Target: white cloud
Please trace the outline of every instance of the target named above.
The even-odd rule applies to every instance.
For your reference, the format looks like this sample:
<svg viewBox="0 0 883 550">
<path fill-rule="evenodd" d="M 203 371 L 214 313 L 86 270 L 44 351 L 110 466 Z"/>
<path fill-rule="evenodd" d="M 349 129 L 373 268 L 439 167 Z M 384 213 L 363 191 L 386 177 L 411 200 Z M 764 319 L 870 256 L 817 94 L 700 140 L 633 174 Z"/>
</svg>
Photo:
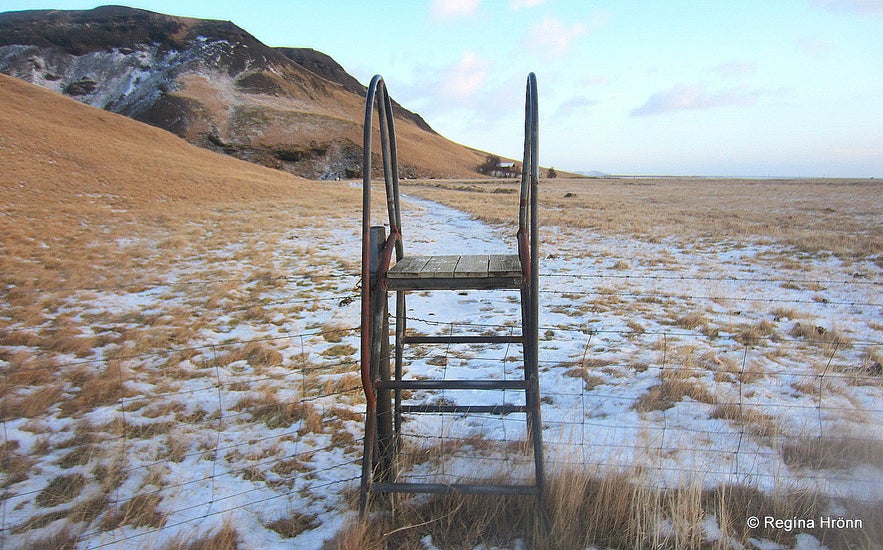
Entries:
<svg viewBox="0 0 883 550">
<path fill-rule="evenodd" d="M 460 99 L 466 99 L 474 96 L 485 82 L 490 68 L 490 63 L 472 51 L 465 51 L 461 58 L 457 63 L 446 70 L 446 76 L 443 86 L 444 92 Z"/>
<path fill-rule="evenodd" d="M 831 12 L 848 13 L 854 13 L 860 15 L 873 15 L 883 17 L 883 2 L 880 0 L 812 0 L 810 5 L 825 9 Z"/>
<path fill-rule="evenodd" d="M 559 19 L 547 15 L 542 21 L 530 29 L 527 39 L 528 46 L 538 47 L 551 53 L 556 56 L 561 56 L 568 50 L 573 42 L 587 31 L 586 25 L 581 22 L 570 25 Z"/>
<path fill-rule="evenodd" d="M 631 116 L 647 116 L 682 110 L 708 109 L 726 106 L 742 106 L 755 104 L 760 97 L 771 95 L 781 95 L 785 90 L 748 89 L 743 87 L 734 88 L 718 91 L 709 91 L 703 83 L 698 85 L 680 85 L 652 94 L 644 104 L 630 112 Z"/>
<path fill-rule="evenodd" d="M 722 78 L 729 79 L 737 79 L 746 77 L 756 72 L 756 63 L 745 61 L 733 61 L 722 63 L 710 69 Z"/>
<path fill-rule="evenodd" d="M 796 40 L 795 43 L 796 47 L 805 54 L 811 57 L 819 58 L 827 54 L 832 48 L 831 44 L 815 37 L 803 37 Z"/>
<path fill-rule="evenodd" d="M 580 80 L 580 84 L 588 86 L 607 86 L 611 84 L 610 78 L 604 76 L 598 75 L 587 75 Z"/>
<path fill-rule="evenodd" d="M 443 19 L 447 19 L 471 15 L 477 10 L 481 0 L 433 0 L 432 7 L 432 12 L 435 16 Z"/>
<path fill-rule="evenodd" d="M 555 113 L 554 117 L 568 117 L 582 113 L 587 109 L 598 104 L 597 100 L 590 99 L 584 96 L 577 96 L 569 99 L 560 104 Z"/>
<path fill-rule="evenodd" d="M 542 4 L 546 2 L 546 0 L 509 0 L 509 5 L 511 9 L 518 10 L 524 8 L 534 7 Z"/>
</svg>

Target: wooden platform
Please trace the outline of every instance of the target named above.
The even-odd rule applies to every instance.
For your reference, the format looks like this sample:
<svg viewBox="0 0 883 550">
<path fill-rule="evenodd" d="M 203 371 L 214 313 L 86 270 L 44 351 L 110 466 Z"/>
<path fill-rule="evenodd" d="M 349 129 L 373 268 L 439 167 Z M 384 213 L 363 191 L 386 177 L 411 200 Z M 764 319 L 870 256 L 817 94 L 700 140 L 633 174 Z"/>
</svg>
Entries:
<svg viewBox="0 0 883 550">
<path fill-rule="evenodd" d="M 523 283 L 521 264 L 518 255 L 447 255 L 443 256 L 407 256 L 390 268 L 387 274 L 387 282 L 389 290 L 447 290 L 470 289 L 519 289 Z"/>
</svg>

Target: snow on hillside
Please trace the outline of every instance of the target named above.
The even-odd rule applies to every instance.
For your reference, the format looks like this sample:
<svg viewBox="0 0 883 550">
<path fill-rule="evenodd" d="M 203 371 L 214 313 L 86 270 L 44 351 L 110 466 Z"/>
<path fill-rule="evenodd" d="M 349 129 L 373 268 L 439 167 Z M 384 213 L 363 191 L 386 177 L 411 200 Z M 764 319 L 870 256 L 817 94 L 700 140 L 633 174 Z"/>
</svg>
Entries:
<svg viewBox="0 0 883 550">
<path fill-rule="evenodd" d="M 154 275 L 158 284 L 128 288 L 77 290 L 64 299 L 63 309 L 99 335 L 105 330 L 139 331 L 148 317 L 154 330 L 175 331 L 174 315 L 185 315 L 194 330 L 187 346 L 171 346 L 172 353 L 120 352 L 112 347 L 95 348 L 93 355 L 59 354 L 66 383 L 59 391 L 75 400 L 91 382 L 81 370 L 100 368 L 105 379 L 119 378 L 121 386 L 99 405 L 80 413 L 57 404 L 37 418 L 5 416 L 4 454 L 29 463 L 25 477 L 4 481 L 2 540 L 6 548 L 26 547 L 72 523 L 84 548 L 161 547 L 178 538 L 208 533 L 230 518 L 248 548 L 318 548 L 354 514 L 352 495 L 358 484 L 364 405 L 357 377 L 359 306 L 353 257 L 360 248 L 355 223 L 316 230 L 291 229 L 280 240 L 250 244 L 268 251 L 274 272 L 263 274 L 243 258 L 243 243 L 192 257 Z M 784 451 L 807 443 L 854 442 L 879 448 L 883 387 L 868 358 L 883 339 L 879 301 L 880 268 L 864 260 L 847 265 L 835 258 L 806 258 L 787 269 L 777 260 L 789 251 L 749 242 L 647 242 L 542 229 L 540 379 L 546 453 L 551 463 L 578 464 L 597 471 L 643 466 L 648 481 L 658 485 L 744 483 L 772 491 L 784 484 L 844 497 L 883 501 L 883 465 L 852 456 L 807 466 Z M 518 454 L 509 444 L 525 437 L 523 417 L 421 416 L 404 424 L 409 453 L 457 442 L 453 457 L 420 461 L 404 475 L 439 481 L 504 473 L 529 477 L 530 455 Z M 514 248 L 514 233 L 484 225 L 455 210 L 422 200 L 406 199 L 405 249 L 411 253 L 508 252 Z M 429 334 L 461 330 L 511 331 L 518 314 L 517 294 L 502 292 L 420 293 L 409 296 L 409 328 Z M 409 377 L 517 377 L 520 349 L 502 344 L 489 349 L 460 346 L 408 350 Z M 439 397 L 414 391 L 411 402 L 439 399 L 473 403 L 517 400 L 517 393 L 449 392 Z M 230 283 L 218 292 L 204 290 L 220 267 Z M 279 521 L 293 516 L 303 523 L 287 535 Z M 60 479 L 78 488 L 60 496 L 51 490 Z M 157 246 L 135 234 L 119 246 Z M 237 305 L 246 296 L 256 311 Z M 840 337 L 816 342 L 810 334 Z M 129 502 L 156 513 L 135 512 Z M 25 342 L 12 352 L 30 352 Z"/>
<path fill-rule="evenodd" d="M 220 66 L 220 59 L 234 48 L 227 40 L 209 40 L 201 36 L 191 42 L 186 49 L 178 50 L 165 48 L 158 44 L 144 44 L 139 49 L 115 48 L 78 55 L 72 55 L 55 50 L 25 45 L 0 46 L 0 71 L 60 93 L 65 93 L 88 105 L 129 115 L 138 114 L 158 100 L 161 95 L 175 89 L 177 85 L 175 79 L 183 70 L 194 69 L 205 71 Z"/>
</svg>

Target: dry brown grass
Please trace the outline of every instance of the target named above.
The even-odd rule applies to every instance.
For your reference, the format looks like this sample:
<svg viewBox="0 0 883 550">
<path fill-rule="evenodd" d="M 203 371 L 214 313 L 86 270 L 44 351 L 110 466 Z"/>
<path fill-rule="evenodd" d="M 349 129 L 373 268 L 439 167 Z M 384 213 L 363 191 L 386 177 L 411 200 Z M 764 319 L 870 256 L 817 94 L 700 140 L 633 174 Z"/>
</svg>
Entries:
<svg viewBox="0 0 883 550">
<path fill-rule="evenodd" d="M 282 362 L 282 356 L 280 352 L 276 350 L 266 343 L 260 342 L 249 342 L 243 345 L 235 347 L 218 358 L 218 364 L 223 365 L 227 365 L 236 361 L 245 360 L 252 367 L 258 369 L 266 367 L 279 366 Z"/>
<path fill-rule="evenodd" d="M 9 364 L 1 382 L 4 396 L 16 388 L 33 387 L 38 387 L 53 382 L 56 378 L 55 373 L 59 362 L 54 357 L 46 355 L 36 355 L 28 351 L 18 351 L 4 355 Z"/>
<path fill-rule="evenodd" d="M 583 379 L 585 391 L 591 391 L 596 387 L 607 382 L 603 377 L 590 373 L 585 367 L 574 367 L 564 372 L 563 375 L 575 378 L 579 378 Z"/>
<path fill-rule="evenodd" d="M 705 403 L 713 403 L 713 398 L 709 392 L 696 381 L 688 379 L 664 379 L 661 383 L 651 387 L 635 401 L 632 408 L 639 412 L 648 412 L 656 410 L 666 410 L 673 407 L 685 397 L 689 397 L 697 401 Z"/>
<path fill-rule="evenodd" d="M 872 548 L 880 538 L 883 507 L 848 501 L 835 502 L 851 517 L 863 517 L 865 530 L 798 529 L 789 531 L 764 527 L 751 529 L 746 526 L 748 516 L 784 518 L 818 518 L 826 513 L 834 502 L 817 494 L 783 489 L 771 494 L 740 485 L 724 485 L 704 490 L 698 480 L 676 489 L 656 488 L 645 482 L 641 470 L 598 474 L 572 469 L 562 469 L 551 476 L 548 485 L 547 509 L 550 522 L 547 530 L 540 527 L 533 498 L 505 498 L 446 496 L 406 501 L 399 506 L 396 514 L 373 517 L 367 522 L 352 522 L 323 547 L 327 550 L 421 548 L 421 540 L 430 535 L 433 544 L 442 548 L 512 547 L 519 538 L 526 547 L 537 549 L 604 548 L 723 549 L 751 545 L 750 539 L 765 539 L 793 548 L 798 533 L 807 532 L 833 548 Z M 720 538 L 712 541 L 705 525 L 709 522 L 720 530 Z"/>
<path fill-rule="evenodd" d="M 86 478 L 81 474 L 71 474 L 69 475 L 61 475 L 54 478 L 48 484 L 36 497 L 36 503 L 42 507 L 50 507 L 69 502 L 78 496 L 86 484 Z"/>
<path fill-rule="evenodd" d="M 16 350 L 1 357 L 9 363 L 3 380 L 4 418 L 42 416 L 60 405 L 62 414 L 77 417 L 97 407 L 126 405 L 131 377 L 156 382 L 143 371 L 120 369 L 118 360 L 99 364 L 107 370 L 58 368 L 60 354 L 86 357 L 97 347 L 107 345 L 105 358 L 185 346 L 208 321 L 194 316 L 194 310 L 258 304 L 263 291 L 279 291 L 282 272 L 267 258 L 288 230 L 327 226 L 329 217 L 358 218 L 358 191 L 340 185 L 305 181 L 191 148 L 179 140 L 112 115 L 20 89 L 0 75 L 0 92 L 15 108 L 0 111 L 0 123 L 13 130 L 1 139 L 0 268 L 8 291 L 0 295 L 14 332 L 0 332 L 4 345 L 38 347 L 40 353 Z M 876 187 L 862 182 L 743 182 L 576 180 L 543 183 L 543 223 L 654 239 L 661 235 L 722 238 L 736 235 L 789 245 L 815 254 L 828 249 L 844 257 L 871 257 L 880 247 L 879 229 L 852 221 L 879 211 Z M 627 547 L 659 541 L 647 538 L 649 517 L 669 509 L 678 544 L 690 547 L 697 537 L 697 489 L 667 494 L 636 486 L 624 475 L 593 477 L 575 473 L 551 493 L 555 521 L 579 531 L 564 543 L 579 546 L 589 539 Z M 413 542 L 424 521 L 440 525 L 435 542 L 466 540 L 512 542 L 505 530 L 517 524 L 526 540 L 536 540 L 530 501 L 518 503 L 500 518 L 487 518 L 490 511 L 455 500 L 421 511 L 379 533 L 363 526 L 341 536 L 361 539 L 358 548 Z M 162 300 L 189 299 L 187 303 L 170 305 L 160 314 L 134 313 L 73 315 L 66 309 L 103 294 L 86 288 L 119 286 L 117 294 L 137 293 L 157 285 L 156 275 L 196 257 L 207 260 L 203 278 L 218 280 L 205 288 L 176 283 Z M 332 427 L 338 444 L 353 446 L 352 434 L 337 423 L 324 427 L 322 413 L 309 403 L 283 401 L 273 392 L 260 390 L 232 407 L 270 428 L 286 428 L 302 420 L 301 433 L 328 432 Z M 204 421 L 205 410 L 189 413 L 161 404 L 145 411 L 145 418 L 175 414 L 175 421 L 140 425 L 123 422 L 89 429 L 136 438 L 168 435 L 168 445 L 159 444 L 163 459 L 180 460 L 199 444 L 172 430 L 179 422 Z M 493 221 L 512 223 L 517 195 L 495 192 L 493 201 L 475 201 L 491 188 L 483 183 L 468 183 L 458 190 L 444 182 L 406 189 L 413 194 L 425 193 Z M 644 406 L 648 410 L 665 409 L 687 396 L 708 403 L 711 399 L 695 373 L 696 359 L 672 352 L 684 369 L 667 368 Z M 85 427 L 77 436 L 83 444 L 60 457 L 61 466 L 80 467 L 99 461 L 93 472 L 105 493 L 126 481 L 118 467 L 100 464 L 99 439 L 88 439 Z M 204 362 L 212 367 L 242 359 L 262 368 L 280 364 L 282 356 L 272 345 L 255 343 Z M 140 500 L 141 513 L 125 506 L 106 513 L 107 526 L 163 524 L 158 501 Z M 3 451 L 4 484 L 32 476 L 36 458 L 23 456 L 9 441 Z M 312 392 L 359 392 L 358 368 L 348 363 L 346 375 L 314 378 Z M 70 502 L 84 490 L 80 479 L 62 476 L 39 500 L 47 504 Z M 231 527 L 203 540 L 181 543 L 173 548 L 237 547 L 237 532 Z M 718 418 L 747 425 L 752 433 L 770 434 L 765 418 L 721 409 Z M 183 379 L 205 375 L 198 367 L 176 365 L 194 357 L 183 353 L 170 357 L 163 374 Z M 716 372 L 754 382 L 762 375 L 723 357 Z M 326 334 L 329 357 L 346 357 L 354 352 L 337 335 Z M 309 457 L 276 463 L 274 473 L 309 472 Z M 619 305 L 615 289 L 602 289 L 595 303 L 578 307 L 608 308 Z M 236 311 L 236 321 L 266 321 L 267 309 L 259 306 Z M 242 281 L 227 282 L 231 260 L 251 266 Z M 296 532 L 301 526 L 294 514 L 272 528 L 283 534 Z M 734 504 L 728 514 L 731 532 L 744 525 L 744 511 Z M 292 243 L 290 253 L 314 265 L 322 258 Z M 843 459 L 787 458 L 796 464 L 829 465 Z M 745 326 L 747 343 L 764 336 L 767 326 Z M 229 246 L 232 234 L 242 247 L 226 258 L 210 254 Z M 683 318 L 684 327 L 704 328 L 709 321 L 699 312 L 696 319 Z M 80 517 L 52 512 L 37 518 L 41 523 Z M 108 507 L 97 500 L 87 508 L 92 522 Z M 582 370 L 571 372 L 592 388 L 599 380 Z M 781 214 L 805 207 L 809 221 Z M 774 315 L 796 322 L 800 312 L 781 310 Z M 571 186 L 576 196 L 565 201 L 553 195 Z M 360 414 L 332 412 L 337 418 L 360 421 Z M 808 452 L 797 446 L 782 451 L 792 458 Z M 619 261 L 611 269 L 626 270 L 638 263 Z M 727 509 L 728 497 L 720 497 L 717 506 L 704 511 Z M 822 201 L 836 212 L 814 212 Z M 754 503 L 758 496 L 734 489 L 726 494 L 747 494 Z M 744 196 L 751 196 L 752 208 L 741 208 Z M 846 343 L 829 335 L 828 347 Z M 811 341 L 812 331 L 791 334 Z M 867 362 L 879 361 L 879 352 L 868 354 Z M 245 475 L 260 479 L 261 471 L 249 470 Z M 819 232 L 819 239 L 807 239 L 809 231 Z M 493 188 L 511 188 L 509 181 Z M 649 262 L 665 263 L 662 255 Z M 118 141 L 107 147 L 105 137 Z M 235 391 L 249 390 L 240 382 Z M 840 238 L 852 231 L 855 239 Z"/>
<path fill-rule="evenodd" d="M 80 386 L 73 397 L 62 402 L 60 407 L 62 413 L 66 416 L 76 416 L 102 406 L 119 404 L 121 399 L 126 396 L 125 382 L 130 376 L 128 370 L 121 367 L 116 363 L 112 363 L 102 372 L 95 374 L 85 371 L 80 371 L 74 375 L 73 382 Z"/>
<path fill-rule="evenodd" d="M 94 521 L 107 509 L 108 501 L 106 496 L 100 495 L 83 501 L 77 502 L 74 506 L 64 509 L 33 516 L 26 521 L 14 527 L 11 531 L 16 534 L 24 534 L 33 529 L 39 529 L 59 520 L 67 520 L 68 524 L 75 524 Z M 73 540 L 77 538 L 67 524 L 59 533 L 65 533 L 65 537 L 69 537 Z"/>
<path fill-rule="evenodd" d="M 0 117 L 6 131 L 0 155 L 4 169 L 0 179 L 4 216 L 0 217 L 0 262 L 5 284 L 13 286 L 7 295 L 15 321 L 35 325 L 53 317 L 69 289 L 150 283 L 157 267 L 184 255 L 229 245 L 229 233 L 201 231 L 197 228 L 223 220 L 235 228 L 254 227 L 241 232 L 242 236 L 258 235 L 272 223 L 276 232 L 310 224 L 309 216 L 327 217 L 357 210 L 358 191 L 336 183 L 308 182 L 292 176 L 196 148 L 170 134 L 117 115 L 89 107 L 0 74 L 0 88 L 5 102 Z M 77 326 L 57 334 L 55 347 L 85 354 L 89 348 Z M 258 287 L 266 287 L 267 271 L 258 271 Z M 279 213 L 283 212 L 289 221 L 280 224 Z M 155 269 L 143 270 L 146 263 Z"/>
<path fill-rule="evenodd" d="M 355 334 L 352 327 L 347 326 L 335 321 L 334 322 L 330 322 L 324 325 L 322 335 L 325 340 L 331 343 L 340 343 L 344 337 Z"/>
<path fill-rule="evenodd" d="M 754 346 L 770 339 L 773 339 L 777 336 L 775 331 L 776 327 L 774 323 L 766 319 L 763 319 L 753 325 L 745 327 L 736 335 L 735 340 L 747 346 Z"/>
<path fill-rule="evenodd" d="M 883 441 L 872 437 L 864 437 L 825 436 L 827 437 L 802 437 L 798 438 L 790 437 L 780 448 L 783 459 L 790 467 L 815 470 L 847 470 L 860 465 L 876 465 L 883 464 Z"/>
<path fill-rule="evenodd" d="M 678 318 L 675 323 L 679 327 L 691 330 L 707 326 L 709 322 L 705 315 L 700 312 L 692 312 Z"/>
<path fill-rule="evenodd" d="M 876 221 L 882 208 L 879 182 L 870 180 L 708 180 L 698 178 L 560 179 L 540 181 L 541 224 L 575 230 L 589 229 L 617 236 L 631 236 L 652 241 L 662 236 L 675 236 L 686 240 L 708 238 L 721 242 L 737 236 L 744 239 L 775 243 L 810 254 L 832 253 L 844 259 L 869 258 L 882 262 L 883 236 Z M 499 187 L 514 189 L 518 184 L 511 182 L 424 182 L 407 182 L 407 192 L 461 209 L 491 223 L 511 226 L 517 219 L 517 194 L 494 194 L 494 200 L 476 200 Z"/>
<path fill-rule="evenodd" d="M 635 320 L 628 320 L 627 325 L 632 332 L 632 336 L 643 334 L 646 330 L 644 326 Z"/>
<path fill-rule="evenodd" d="M 2 410 L 2 417 L 4 420 L 14 418 L 33 418 L 41 416 L 45 414 L 55 405 L 60 401 L 63 392 L 61 386 L 57 384 L 50 383 L 40 387 L 29 386 L 27 394 L 7 397 Z"/>
<path fill-rule="evenodd" d="M 361 388 L 361 379 L 359 374 L 354 372 L 358 369 L 353 365 L 349 365 L 348 374 L 339 375 L 328 377 L 319 390 L 324 395 L 333 395 L 349 393 Z"/>
<path fill-rule="evenodd" d="M 271 522 L 266 526 L 286 538 L 293 538 L 308 530 L 318 527 L 320 523 L 316 515 L 306 515 L 296 511 L 291 511 L 287 516 Z"/>
<path fill-rule="evenodd" d="M 820 325 L 813 325 L 808 323 L 796 322 L 789 332 L 792 337 L 804 339 L 809 343 L 828 348 L 833 347 L 842 348 L 850 345 L 848 338 L 835 328 L 829 329 Z"/>
<path fill-rule="evenodd" d="M 119 507 L 107 513 L 101 521 L 101 529 L 106 530 L 114 530 L 126 525 L 133 527 L 146 527 L 159 528 L 166 524 L 167 516 L 158 510 L 158 506 L 162 503 L 162 495 L 146 493 L 148 494 L 137 495 Z"/>
<path fill-rule="evenodd" d="M 3 479 L 0 483 L 0 488 L 4 488 L 11 485 L 27 479 L 29 473 L 36 460 L 19 452 L 20 444 L 17 440 L 9 440 L 0 444 L 0 471 L 4 474 Z"/>
<path fill-rule="evenodd" d="M 269 429 L 287 428 L 299 421 L 303 421 L 300 430 L 301 434 L 321 431 L 323 422 L 322 416 L 310 402 L 293 401 L 289 402 L 283 402 L 269 390 L 258 396 L 241 398 L 232 410 L 248 412 L 252 421 L 264 423 Z"/>
<path fill-rule="evenodd" d="M 651 387 L 634 402 L 632 408 L 640 412 L 647 412 L 657 410 L 666 410 L 674 406 L 686 396 L 703 403 L 713 403 L 714 399 L 703 380 L 709 367 L 707 353 L 697 357 L 698 353 L 696 347 L 689 345 L 675 347 L 664 341 L 657 346 L 661 351 L 660 363 L 664 365 L 660 370 L 660 383 Z"/>
<path fill-rule="evenodd" d="M 724 403 L 715 406 L 710 415 L 710 418 L 725 420 L 733 423 L 735 427 L 757 437 L 764 438 L 770 438 L 775 436 L 779 431 L 775 418 L 760 412 L 749 406 L 736 403 Z"/>
<path fill-rule="evenodd" d="M 323 545 L 323 550 L 384 550 L 389 547 L 385 544 L 384 530 L 390 530 L 390 527 L 379 527 L 377 521 L 370 522 L 357 520 L 349 520 L 334 537 Z"/>
<path fill-rule="evenodd" d="M 517 538 L 524 538 L 524 530 L 536 529 L 538 525 L 534 517 L 535 504 L 533 498 L 492 497 L 447 495 L 430 499 L 425 504 L 407 503 L 399 508 L 395 517 L 382 517 L 369 523 L 355 522 L 345 526 L 337 536 L 326 544 L 323 548 L 342 550 L 402 548 L 421 548 L 421 542 L 427 535 L 431 536 L 433 544 L 440 548 L 473 548 L 479 544 L 511 546 Z"/>
<path fill-rule="evenodd" d="M 240 548 L 239 541 L 240 537 L 232 519 L 226 519 L 219 529 L 213 533 L 201 537 L 197 537 L 193 535 L 179 535 L 169 544 L 163 550 L 235 550 Z"/>
<path fill-rule="evenodd" d="M 348 344 L 335 344 L 320 353 L 323 357 L 334 358 L 342 357 L 341 358 L 351 357 L 357 354 L 358 350 L 354 347 Z"/>
<path fill-rule="evenodd" d="M 79 536 L 74 534 L 70 528 L 64 528 L 54 534 L 36 540 L 26 539 L 25 543 L 28 550 L 74 550 L 78 547 Z"/>
</svg>

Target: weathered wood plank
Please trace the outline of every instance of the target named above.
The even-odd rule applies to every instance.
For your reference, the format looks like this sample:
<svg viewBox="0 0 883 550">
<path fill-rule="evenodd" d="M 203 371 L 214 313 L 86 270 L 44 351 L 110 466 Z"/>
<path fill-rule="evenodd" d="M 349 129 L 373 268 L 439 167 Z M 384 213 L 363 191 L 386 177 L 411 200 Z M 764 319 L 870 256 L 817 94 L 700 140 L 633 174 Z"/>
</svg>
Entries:
<svg viewBox="0 0 883 550">
<path fill-rule="evenodd" d="M 388 273 L 388 277 L 393 278 L 410 278 L 419 277 L 430 257 L 428 256 L 406 256 L 399 261 L 392 267 Z"/>
<path fill-rule="evenodd" d="M 489 255 L 471 255 L 461 257 L 457 265 L 454 275 L 455 278 L 470 278 L 475 277 L 479 278 L 488 276 L 488 269 Z"/>
<path fill-rule="evenodd" d="M 461 256 L 432 256 L 425 266 L 421 274 L 421 278 L 448 278 L 453 277 Z"/>
<path fill-rule="evenodd" d="M 402 289 L 470 289 L 519 288 L 523 282 L 520 263 L 517 255 L 445 255 L 441 256 L 407 256 L 392 267 L 387 276 L 389 290 Z"/>
<path fill-rule="evenodd" d="M 517 289 L 522 287 L 523 283 L 521 274 L 516 277 L 488 277 L 456 278 L 452 277 L 444 278 L 388 278 L 388 290 L 480 290 L 503 289 Z"/>
<path fill-rule="evenodd" d="M 521 268 L 519 259 L 517 255 L 490 255 L 488 272 L 490 277 L 502 277 L 517 276 L 521 274 Z"/>
</svg>

